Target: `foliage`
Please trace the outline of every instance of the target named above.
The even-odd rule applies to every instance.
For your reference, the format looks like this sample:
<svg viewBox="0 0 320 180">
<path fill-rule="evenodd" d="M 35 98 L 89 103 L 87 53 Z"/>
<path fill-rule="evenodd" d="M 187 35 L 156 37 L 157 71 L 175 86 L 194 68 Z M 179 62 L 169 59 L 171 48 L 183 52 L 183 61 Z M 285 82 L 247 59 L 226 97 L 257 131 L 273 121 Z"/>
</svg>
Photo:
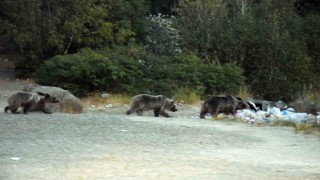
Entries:
<svg viewBox="0 0 320 180">
<path fill-rule="evenodd" d="M 215 21 L 220 15 L 225 13 L 223 7 L 222 8 L 223 3 L 218 0 L 209 1 L 203 0 L 190 1 L 186 0 L 182 0 L 179 5 L 177 10 L 178 14 L 177 22 L 178 24 L 176 28 L 180 31 L 182 40 L 181 38 L 182 43 L 186 49 L 186 51 L 191 51 L 197 53 L 197 55 L 204 59 L 209 61 L 210 52 L 212 48 L 210 44 L 214 39 L 216 34 L 214 32 L 217 27 L 215 25 Z"/>
<path fill-rule="evenodd" d="M 258 98 L 269 100 L 291 100 L 297 98 L 304 87 L 311 87 L 310 91 L 319 93 L 320 67 L 320 18 L 319 3 L 314 0 L 289 1 L 269 0 L 260 1 L 252 0 L 222 1 L 218 0 L 165 0 L 161 1 L 151 0 L 110 0 L 106 1 L 94 0 L 55 0 L 1 0 L 0 5 L 0 47 L 22 56 L 17 60 L 16 73 L 19 78 L 26 78 L 33 75 L 39 66 L 43 65 L 37 72 L 37 82 L 68 88 L 82 95 L 99 90 L 131 94 L 144 93 L 174 95 L 178 89 L 187 89 L 202 97 L 216 93 L 225 93 L 236 94 L 241 86 L 247 87 L 248 92 Z"/>
<path fill-rule="evenodd" d="M 159 13 L 158 15 L 149 15 L 147 18 L 149 23 L 148 24 L 146 31 L 148 34 L 146 38 L 146 44 L 147 50 L 154 54 L 159 55 L 175 55 L 181 53 L 180 45 L 179 42 L 180 38 L 178 30 L 174 28 L 172 24 L 175 18 L 172 15 L 171 17 L 163 15 Z"/>
<path fill-rule="evenodd" d="M 174 8 L 178 3 L 178 1 L 174 0 L 164 0 L 158 1 L 160 0 L 147 0 L 149 6 L 149 10 L 151 14 L 156 15 L 160 13 L 163 14 L 171 15 L 174 14 Z"/>
<path fill-rule="evenodd" d="M 222 64 L 231 63 L 243 68 L 245 71 L 244 73 L 247 78 L 246 83 L 250 91 L 257 97 L 272 100 L 277 100 L 281 99 L 290 100 L 294 99 L 298 94 L 304 84 L 318 84 L 317 81 L 316 73 L 313 67 L 318 66 L 316 58 L 312 58 L 308 53 L 314 55 L 320 51 L 313 45 L 317 43 L 317 40 L 309 40 L 307 41 L 315 51 L 308 51 L 309 47 L 305 46 L 307 31 L 312 33 L 314 37 L 317 37 L 317 24 L 314 18 L 310 18 L 310 29 L 303 32 L 303 29 L 307 29 L 303 22 L 304 18 L 297 15 L 294 11 L 294 5 L 292 1 L 277 1 L 273 0 L 256 2 L 252 1 L 239 1 L 227 3 L 198 0 L 196 1 L 181 1 L 180 6 L 177 27 L 181 33 L 182 43 L 188 52 L 193 51 L 203 58 L 204 61 L 210 64 Z"/>
<path fill-rule="evenodd" d="M 57 56 L 45 62 L 43 66 L 36 72 L 36 82 L 47 85 L 48 84 L 65 88 L 78 95 L 85 96 L 90 92 L 99 91 L 104 91 L 114 93 L 124 93 L 135 94 L 139 93 L 160 94 L 164 94 L 168 96 L 173 96 L 177 93 L 177 89 L 182 88 L 190 89 L 200 95 L 206 92 L 211 92 L 213 87 L 218 91 L 230 91 L 234 92 L 238 90 L 244 79 L 239 68 L 229 65 L 221 67 L 210 66 L 207 70 L 202 71 L 207 66 L 201 63 L 200 59 L 193 55 L 187 55 L 174 57 L 162 56 L 156 56 L 145 51 L 141 47 L 134 45 L 128 46 L 116 46 L 112 48 L 106 48 L 96 52 L 89 49 L 84 49 L 79 53 L 71 55 Z M 222 81 L 217 81 L 218 76 Z"/>
<path fill-rule="evenodd" d="M 205 87 L 205 94 L 220 94 L 224 93 L 229 94 L 235 94 L 239 92 L 241 86 L 244 82 L 245 78 L 243 75 L 243 71 L 242 69 L 231 64 L 226 64 L 222 66 L 208 65 L 210 66 L 206 65 L 202 67 L 200 77 Z"/>
<path fill-rule="evenodd" d="M 176 93 L 175 97 L 174 97 L 176 102 L 183 104 L 183 103 L 190 104 L 196 104 L 200 103 L 200 101 L 201 97 L 193 90 L 188 89 L 184 88 L 179 88 Z"/>
<path fill-rule="evenodd" d="M 143 0 L 131 1 L 122 0 L 116 1 L 85 0 L 81 1 L 71 0 L 67 1 L 63 0 L 52 1 L 42 0 L 24 0 L 20 1 L 4 0 L 0 2 L 0 27 L 1 25 L 0 35 L 4 44 L 8 44 L 12 47 L 14 47 L 14 51 L 18 51 L 26 57 L 25 63 L 34 65 L 34 70 L 40 63 L 30 63 L 26 62 L 36 60 L 41 62 L 54 56 L 60 54 L 74 53 L 79 49 L 84 47 L 95 48 L 100 48 L 108 44 L 126 44 L 130 38 L 141 35 L 144 31 L 144 27 L 146 9 L 143 5 Z"/>
</svg>

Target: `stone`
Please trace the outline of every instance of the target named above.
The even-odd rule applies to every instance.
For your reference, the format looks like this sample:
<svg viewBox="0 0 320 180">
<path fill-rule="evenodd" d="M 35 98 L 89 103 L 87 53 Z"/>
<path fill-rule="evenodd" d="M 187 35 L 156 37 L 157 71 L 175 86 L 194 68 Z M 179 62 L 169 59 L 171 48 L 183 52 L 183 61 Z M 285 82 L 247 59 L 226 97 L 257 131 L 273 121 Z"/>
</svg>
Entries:
<svg viewBox="0 0 320 180">
<path fill-rule="evenodd" d="M 38 92 L 49 93 L 57 98 L 61 102 L 57 103 L 47 103 L 45 109 L 53 113 L 54 112 L 59 112 L 70 113 L 74 114 L 83 112 L 83 106 L 79 98 L 78 98 L 68 91 L 58 87 L 50 86 L 32 85 L 34 86 L 29 86 L 24 88 L 23 91 L 30 92 Z M 35 111 L 39 110 L 37 107 L 33 110 Z"/>
</svg>

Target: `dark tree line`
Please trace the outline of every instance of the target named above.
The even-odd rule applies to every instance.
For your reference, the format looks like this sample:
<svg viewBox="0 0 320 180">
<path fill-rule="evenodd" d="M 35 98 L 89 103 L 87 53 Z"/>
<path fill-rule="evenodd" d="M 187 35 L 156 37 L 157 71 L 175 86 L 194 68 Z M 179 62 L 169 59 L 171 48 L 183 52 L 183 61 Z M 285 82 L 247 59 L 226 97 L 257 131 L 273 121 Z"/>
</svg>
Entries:
<svg viewBox="0 0 320 180">
<path fill-rule="evenodd" d="M 104 0 L 1 0 L 0 5 L 0 29 L 1 45 L 8 51 L 20 54 L 21 58 L 16 66 L 18 75 L 23 77 L 32 76 L 36 73 L 43 72 L 40 68 L 48 68 L 49 61 L 55 62 L 52 68 L 64 63 L 68 64 L 69 59 L 76 61 L 82 58 L 70 58 L 72 54 L 85 56 L 84 60 L 110 58 L 100 67 L 109 66 L 112 74 L 105 72 L 99 73 L 113 76 L 102 81 L 96 69 L 84 69 L 79 72 L 79 79 L 84 79 L 91 74 L 90 81 L 98 83 L 88 85 L 88 91 L 101 90 L 105 89 L 120 92 L 135 93 L 144 91 L 153 92 L 160 89 L 163 94 L 167 91 L 173 93 L 168 84 L 175 84 L 175 88 L 187 88 L 203 94 L 207 94 L 213 91 L 223 92 L 235 92 L 240 86 L 245 84 L 255 96 L 271 100 L 288 99 L 294 99 L 304 89 L 315 90 L 319 89 L 320 69 L 320 2 L 315 0 L 289 0 L 285 1 L 273 0 L 214 0 L 210 1 L 204 0 Z M 156 76 L 142 76 L 151 73 L 146 67 L 155 66 L 162 64 L 160 73 L 167 74 L 160 79 Z M 97 53 L 81 53 L 80 49 L 91 49 Z M 162 85 L 162 89 L 155 84 L 149 87 L 150 81 L 156 81 Z M 172 64 L 185 65 L 185 69 L 173 68 Z M 141 85 L 131 78 L 135 76 L 143 80 Z M 113 79 L 121 85 L 105 85 Z M 78 82 L 61 83 L 70 88 Z M 187 76 L 191 72 L 199 75 L 192 77 Z M 182 72 L 167 73 L 176 69 Z M 45 81 L 41 78 L 42 83 L 51 84 Z M 191 57 L 191 61 L 182 60 Z M 70 63 L 74 66 L 82 63 Z M 220 73 L 210 72 L 214 70 Z M 64 70 L 59 73 L 63 75 Z M 234 70 L 229 69 L 234 66 Z"/>
</svg>

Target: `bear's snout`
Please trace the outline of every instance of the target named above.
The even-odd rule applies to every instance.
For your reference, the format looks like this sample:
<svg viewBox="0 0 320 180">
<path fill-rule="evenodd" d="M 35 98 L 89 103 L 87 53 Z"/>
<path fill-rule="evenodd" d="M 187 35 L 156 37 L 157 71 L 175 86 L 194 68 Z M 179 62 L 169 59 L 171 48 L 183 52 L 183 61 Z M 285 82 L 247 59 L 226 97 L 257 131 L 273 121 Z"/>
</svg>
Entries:
<svg viewBox="0 0 320 180">
<path fill-rule="evenodd" d="M 177 110 L 175 106 L 174 106 L 169 109 L 173 112 L 176 112 Z"/>
</svg>

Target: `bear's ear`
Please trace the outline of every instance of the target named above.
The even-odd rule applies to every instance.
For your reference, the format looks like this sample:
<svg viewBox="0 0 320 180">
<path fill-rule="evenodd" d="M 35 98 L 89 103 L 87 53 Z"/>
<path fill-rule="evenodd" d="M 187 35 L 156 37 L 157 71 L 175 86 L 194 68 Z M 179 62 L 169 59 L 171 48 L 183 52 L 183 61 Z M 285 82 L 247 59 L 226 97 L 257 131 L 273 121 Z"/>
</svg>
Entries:
<svg viewBox="0 0 320 180">
<path fill-rule="evenodd" d="M 41 92 L 37 92 L 37 94 L 41 96 L 45 96 L 46 94 Z"/>
<path fill-rule="evenodd" d="M 46 93 L 48 94 L 45 94 L 45 98 L 47 99 L 50 98 L 50 94 Z"/>
</svg>

